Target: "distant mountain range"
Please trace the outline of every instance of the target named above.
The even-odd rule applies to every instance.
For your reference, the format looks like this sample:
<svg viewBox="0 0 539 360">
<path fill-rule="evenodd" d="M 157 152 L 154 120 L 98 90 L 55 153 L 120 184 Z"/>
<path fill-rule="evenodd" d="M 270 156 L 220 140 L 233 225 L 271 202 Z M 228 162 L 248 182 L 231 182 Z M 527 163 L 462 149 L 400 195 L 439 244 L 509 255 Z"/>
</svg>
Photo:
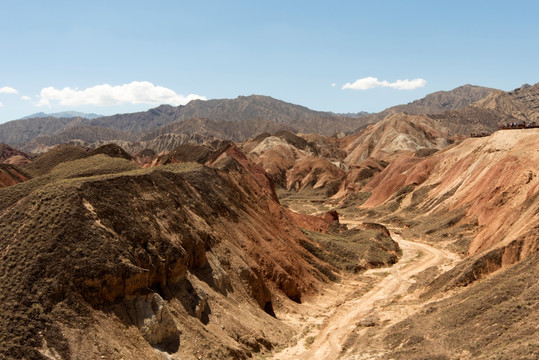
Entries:
<svg viewBox="0 0 539 360">
<path fill-rule="evenodd" d="M 512 91 L 506 92 L 499 90 L 492 91 L 486 96 L 480 99 L 469 106 L 464 107 L 460 109 L 447 111 L 437 114 L 431 114 L 430 117 L 436 120 L 441 125 L 448 128 L 453 134 L 468 134 L 471 132 L 496 131 L 499 123 L 528 122 L 539 122 L 539 83 L 533 86 L 526 84 Z"/>
<path fill-rule="evenodd" d="M 76 141 L 92 144 L 99 140 L 124 142 L 147 141 L 152 134 L 158 137 L 167 134 L 202 134 L 208 137 L 215 137 L 227 140 L 241 141 L 265 131 L 273 132 L 284 129 L 295 132 L 316 133 L 330 135 L 340 132 L 350 132 L 357 128 L 366 124 L 364 117 L 356 118 L 340 116 L 327 112 L 314 111 L 305 107 L 274 99 L 267 96 L 254 95 L 239 97 L 235 99 L 222 99 L 205 101 L 195 100 L 184 106 L 174 107 L 166 104 L 143 112 L 107 116 L 94 119 L 42 117 L 13 121 L 0 125 L 0 142 L 12 145 L 29 152 L 38 151 L 55 144 Z"/>
<path fill-rule="evenodd" d="M 335 115 L 341 116 L 354 118 L 359 117 L 370 115 L 374 114 L 365 111 L 361 111 L 357 113 L 335 113 Z"/>
<path fill-rule="evenodd" d="M 407 104 L 395 106 L 375 114 L 361 112 L 354 114 L 338 114 L 317 111 L 262 95 L 240 96 L 234 99 L 196 100 L 182 106 L 161 105 L 148 111 L 97 117 L 92 119 L 82 117 L 81 113 L 71 112 L 50 114 L 36 113 L 34 117 L 11 121 L 0 125 L 0 143 L 5 143 L 27 152 L 41 152 L 56 144 L 70 143 L 93 147 L 97 147 L 109 142 L 115 142 L 131 152 L 137 152 L 149 148 L 159 152 L 189 142 L 199 143 L 216 139 L 236 141 L 240 142 L 264 132 L 273 133 L 284 130 L 294 133 L 315 133 L 328 136 L 339 133 L 352 134 L 393 114 L 400 113 L 411 115 L 427 115 L 442 127 L 447 128 L 450 134 L 468 134 L 473 131 L 490 131 L 495 129 L 500 122 L 515 120 L 536 120 L 539 97 L 538 85 L 526 85 L 511 92 L 507 92 L 473 85 L 465 85 L 449 91 L 439 91 Z M 87 116 L 99 116 L 94 114 L 83 114 Z"/>
<path fill-rule="evenodd" d="M 430 94 L 421 99 L 405 104 L 391 107 L 379 113 L 370 115 L 370 118 L 377 121 L 391 114 L 402 112 L 411 115 L 417 115 L 436 114 L 451 110 L 463 108 L 485 97 L 496 89 L 466 84 L 449 91 L 439 91 Z"/>
<path fill-rule="evenodd" d="M 66 112 L 48 113 L 40 112 L 23 117 L 18 120 L 37 118 L 53 117 L 58 118 L 72 118 L 77 117 L 89 119 L 93 119 L 98 118 L 104 116 L 99 114 L 91 113 L 86 113 L 74 111 L 64 111 Z"/>
</svg>

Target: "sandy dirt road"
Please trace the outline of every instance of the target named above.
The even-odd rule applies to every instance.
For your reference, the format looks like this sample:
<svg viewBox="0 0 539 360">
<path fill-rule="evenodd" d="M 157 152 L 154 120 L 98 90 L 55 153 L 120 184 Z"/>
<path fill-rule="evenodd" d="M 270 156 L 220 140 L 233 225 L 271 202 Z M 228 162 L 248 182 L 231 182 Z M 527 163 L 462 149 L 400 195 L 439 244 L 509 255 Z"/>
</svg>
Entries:
<svg viewBox="0 0 539 360">
<path fill-rule="evenodd" d="M 344 280 L 333 293 L 329 291 L 318 299 L 312 299 L 310 304 L 306 304 L 310 312 L 298 318 L 289 318 L 288 322 L 303 321 L 304 329 L 303 333 L 295 345 L 275 354 L 273 359 L 301 359 L 305 360 L 316 359 L 373 359 L 377 356 L 363 357 L 353 350 L 353 354 L 346 352 L 350 346 L 349 341 L 353 336 L 357 340 L 359 328 L 358 323 L 372 317 L 390 319 L 386 324 L 402 319 L 418 308 L 418 304 L 411 305 L 407 298 L 409 286 L 413 283 L 412 277 L 433 266 L 438 266 L 446 269 L 452 267 L 460 258 L 455 254 L 423 243 L 404 240 L 399 233 L 392 232 L 393 239 L 398 242 L 403 251 L 403 255 L 399 262 L 390 268 L 368 270 L 364 275 L 375 278 L 372 288 L 362 295 L 354 296 L 354 289 L 361 284 L 356 280 Z"/>
</svg>

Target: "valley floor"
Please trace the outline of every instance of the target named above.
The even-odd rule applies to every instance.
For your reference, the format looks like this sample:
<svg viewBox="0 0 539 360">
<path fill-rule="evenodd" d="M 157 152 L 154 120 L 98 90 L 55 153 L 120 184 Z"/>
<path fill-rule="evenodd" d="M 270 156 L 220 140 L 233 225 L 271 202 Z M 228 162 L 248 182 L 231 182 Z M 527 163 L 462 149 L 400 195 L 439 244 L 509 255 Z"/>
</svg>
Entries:
<svg viewBox="0 0 539 360">
<path fill-rule="evenodd" d="M 290 346 L 275 353 L 272 359 L 382 359 L 389 350 L 385 348 L 383 338 L 384 330 L 414 313 L 426 304 L 418 298 L 420 286 L 412 286 L 416 281 L 425 282 L 431 280 L 437 273 L 436 269 L 447 270 L 453 267 L 460 259 L 458 255 L 447 250 L 409 239 L 404 239 L 398 230 L 392 230 L 392 238 L 397 241 L 404 252 L 399 262 L 390 268 L 372 269 L 358 275 L 345 278 L 340 282 L 332 285 L 316 298 L 307 299 L 295 313 L 285 316 L 283 320 L 290 326 L 296 329 L 298 334 Z M 353 226 L 357 221 L 342 221 Z"/>
</svg>

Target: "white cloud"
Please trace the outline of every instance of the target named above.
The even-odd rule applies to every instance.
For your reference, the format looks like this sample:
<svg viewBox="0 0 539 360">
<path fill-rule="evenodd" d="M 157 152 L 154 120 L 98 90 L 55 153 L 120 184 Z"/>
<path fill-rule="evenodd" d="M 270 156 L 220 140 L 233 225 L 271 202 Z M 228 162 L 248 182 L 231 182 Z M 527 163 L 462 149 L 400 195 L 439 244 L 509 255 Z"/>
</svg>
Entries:
<svg viewBox="0 0 539 360">
<path fill-rule="evenodd" d="M 50 106 L 52 101 L 56 101 L 65 106 L 95 105 L 96 106 L 111 106 L 125 104 L 160 104 L 183 105 L 192 100 L 199 99 L 206 100 L 205 97 L 194 94 L 190 94 L 186 96 L 175 93 L 173 90 L 160 86 L 156 86 L 149 82 L 145 81 L 134 81 L 128 84 L 113 86 L 108 84 L 104 84 L 81 90 L 66 87 L 62 89 L 57 89 L 53 87 L 44 88 L 40 91 L 38 106 Z"/>
<path fill-rule="evenodd" d="M 384 81 L 386 80 L 381 81 L 376 78 L 372 77 L 368 77 L 359 79 L 352 83 L 346 83 L 341 89 L 365 90 L 378 87 L 389 87 L 400 90 L 410 90 L 423 87 L 426 85 L 426 80 L 419 78 L 411 80 L 399 80 L 392 82 Z"/>
<path fill-rule="evenodd" d="M 336 87 L 336 83 L 332 83 L 331 85 L 332 87 Z"/>
<path fill-rule="evenodd" d="M 4 106 L 0 101 L 0 108 Z"/>
<path fill-rule="evenodd" d="M 27 101 L 31 100 L 31 97 L 27 96 L 21 96 L 21 100 Z"/>
<path fill-rule="evenodd" d="M 17 94 L 18 92 L 17 90 L 11 87 L 5 86 L 0 88 L 0 93 L 9 94 Z"/>
</svg>

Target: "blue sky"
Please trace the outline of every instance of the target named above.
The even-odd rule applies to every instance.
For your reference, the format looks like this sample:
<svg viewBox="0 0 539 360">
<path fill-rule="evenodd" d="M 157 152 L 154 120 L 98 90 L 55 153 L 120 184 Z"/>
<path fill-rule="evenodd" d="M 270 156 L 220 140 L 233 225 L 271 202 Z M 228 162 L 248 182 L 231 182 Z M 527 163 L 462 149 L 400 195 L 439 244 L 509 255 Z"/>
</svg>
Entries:
<svg viewBox="0 0 539 360">
<path fill-rule="evenodd" d="M 165 102 L 177 105 L 195 98 L 234 98 L 240 95 L 263 94 L 318 110 L 339 112 L 380 111 L 390 106 L 411 101 L 438 90 L 448 90 L 467 83 L 509 90 L 524 84 L 539 82 L 539 2 L 533 1 L 332 1 L 124 1 L 52 1 L 0 0 L 0 123 L 40 111 L 51 112 L 70 110 L 108 114 L 145 110 Z"/>
</svg>

